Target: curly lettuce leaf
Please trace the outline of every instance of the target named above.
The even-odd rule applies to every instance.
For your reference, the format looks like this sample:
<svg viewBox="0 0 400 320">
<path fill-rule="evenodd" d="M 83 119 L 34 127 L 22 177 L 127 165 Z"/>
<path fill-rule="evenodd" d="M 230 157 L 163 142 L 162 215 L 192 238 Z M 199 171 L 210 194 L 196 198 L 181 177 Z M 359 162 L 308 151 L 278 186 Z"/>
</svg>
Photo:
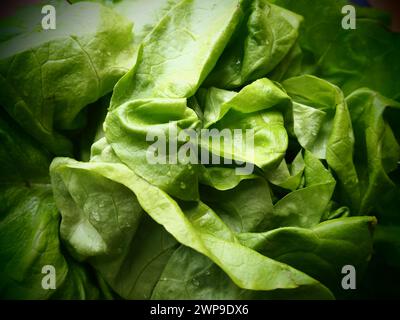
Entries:
<svg viewBox="0 0 400 320">
<path fill-rule="evenodd" d="M 108 115 L 105 124 L 106 137 L 120 159 L 143 178 L 178 198 L 189 200 L 198 199 L 197 183 L 193 183 L 197 178 L 197 167 L 182 164 L 150 165 L 146 157 L 150 143 L 145 139 L 149 134 L 154 137 L 164 134 L 168 142 L 171 129 L 179 134 L 182 129 L 196 127 L 199 121 L 195 112 L 187 106 L 187 98 L 194 95 L 199 86 L 210 71 L 229 40 L 232 32 L 243 14 L 242 2 L 227 0 L 208 3 L 207 6 L 214 5 L 213 11 L 205 11 L 204 3 L 200 1 L 182 1 L 164 16 L 142 43 L 142 49 L 139 53 L 138 61 L 134 68 L 120 80 L 115 88 L 111 103 L 111 110 Z"/>
<path fill-rule="evenodd" d="M 355 166 L 353 162 L 355 141 L 350 113 L 343 95 L 340 89 L 334 85 L 324 80 L 309 75 L 305 75 L 288 79 L 283 82 L 283 86 L 293 100 L 293 121 L 294 133 L 300 145 L 320 159 L 326 159 L 329 166 L 335 173 L 338 179 L 338 191 L 344 203 L 357 213 L 360 211 L 360 191 L 358 183 L 358 177 Z"/>
<path fill-rule="evenodd" d="M 237 30 L 229 45 L 219 59 L 216 66 L 205 82 L 205 86 L 213 86 L 226 89 L 233 89 L 239 87 L 264 76 L 271 71 L 286 57 L 297 40 L 299 27 L 302 20 L 302 17 L 281 7 L 276 6 L 265 0 L 254 0 L 246 10 L 246 15 Z"/>
<path fill-rule="evenodd" d="M 81 3 L 69 5 L 56 2 L 57 26 L 55 30 L 44 30 L 41 25 L 42 16 L 37 14 L 29 15 L 31 22 L 23 32 L 0 43 L 0 103 L 15 120 L 33 137 L 54 154 L 63 155 L 70 155 L 72 151 L 71 143 L 61 131 L 74 129 L 82 126 L 84 118 L 81 112 L 88 104 L 96 101 L 111 90 L 120 77 L 128 71 L 132 58 L 132 48 L 130 43 L 132 24 L 110 9 L 96 3 Z M 33 5 L 31 12 L 40 12 L 39 8 Z"/>
<path fill-rule="evenodd" d="M 313 74 L 327 80 L 340 87 L 346 95 L 359 88 L 368 87 L 392 99 L 398 99 L 400 95 L 400 85 L 397 80 L 400 69 L 400 65 L 398 57 L 400 53 L 400 34 L 389 31 L 387 15 L 370 8 L 364 9 L 356 6 L 356 29 L 346 30 L 342 28 L 342 20 L 344 16 L 341 12 L 343 7 L 349 3 L 345 0 L 321 0 L 316 3 L 311 0 L 274 0 L 273 3 L 292 11 L 304 17 L 304 20 L 300 27 L 299 34 L 299 43 L 303 53 L 302 74 Z"/>
<path fill-rule="evenodd" d="M 288 228 L 281 228 L 263 233 L 245 233 L 237 235 L 243 244 L 277 260 L 282 261 L 312 275 L 321 282 L 332 287 L 339 297 L 344 294 L 339 282 L 342 277 L 341 268 L 347 264 L 355 265 L 362 275 L 369 260 L 372 247 L 372 239 L 371 230 L 376 222 L 374 218 L 367 217 L 336 219 L 320 224 L 310 229 L 292 227 Z M 244 290 L 235 285 L 218 266 L 209 259 L 189 248 L 181 246 L 171 257 L 153 293 L 153 299 L 283 299 L 321 299 L 319 293 L 309 288 L 299 288 L 292 290 L 279 290 L 267 292 Z"/>
<path fill-rule="evenodd" d="M 79 177 L 82 170 L 95 177 L 99 175 L 105 179 L 109 179 L 122 184 L 133 192 L 142 208 L 153 219 L 160 224 L 179 242 L 192 248 L 210 258 L 223 269 L 238 286 L 246 289 L 267 291 L 282 288 L 310 287 L 318 291 L 322 297 L 328 298 L 332 297 L 329 290 L 305 274 L 257 253 L 240 244 L 233 233 L 215 213 L 212 209 L 200 202 L 177 202 L 160 189 L 141 178 L 126 166 L 119 162 L 115 155 L 109 149 L 104 151 L 103 162 L 101 162 L 102 156 L 98 155 L 93 162 L 85 163 L 80 163 L 73 160 L 62 158 L 56 159 L 52 165 L 51 172 L 55 187 L 56 201 L 65 208 L 77 204 L 71 198 L 68 188 L 70 184 L 64 182 L 65 177 Z M 102 231 L 92 238 L 93 246 L 102 249 Z M 61 210 L 62 214 L 66 214 L 78 216 L 79 211 L 73 210 L 69 211 Z M 62 237 L 71 244 L 73 242 L 68 233 L 62 232 Z M 73 230 L 74 226 L 70 226 L 67 230 Z"/>
<path fill-rule="evenodd" d="M 98 289 L 96 280 L 92 278 L 88 269 L 80 265 L 68 258 L 61 246 L 59 234 L 60 215 L 54 202 L 51 185 L 35 185 L 31 187 L 16 185 L 0 185 L 0 200 L 2 204 L 0 211 L 0 296 L 5 299 L 95 299 L 102 297 L 101 291 Z M 55 289 L 46 289 L 42 287 L 42 281 L 46 274 L 42 272 L 42 268 L 48 265 L 53 266 L 55 271 Z"/>
<path fill-rule="evenodd" d="M 400 111 L 400 103 L 387 98 L 376 92 L 368 89 L 361 89 L 354 92 L 346 98 L 354 128 L 355 140 L 355 153 L 354 162 L 356 166 L 360 182 L 360 188 L 362 195 L 360 210 L 363 213 L 369 213 L 376 206 L 377 200 L 377 195 L 385 193 L 387 197 L 391 190 L 395 189 L 395 185 L 389 176 L 390 173 L 398 170 L 400 157 L 400 145 L 394 134 L 392 129 L 385 116 L 385 109 L 391 109 L 398 114 Z"/>
</svg>

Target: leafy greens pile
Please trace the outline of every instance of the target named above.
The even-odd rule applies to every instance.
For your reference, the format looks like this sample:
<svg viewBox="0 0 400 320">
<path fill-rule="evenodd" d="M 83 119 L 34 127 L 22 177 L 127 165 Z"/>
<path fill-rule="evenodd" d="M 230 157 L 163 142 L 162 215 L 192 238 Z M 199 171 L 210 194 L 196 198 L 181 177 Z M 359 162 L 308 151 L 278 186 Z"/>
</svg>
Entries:
<svg viewBox="0 0 400 320">
<path fill-rule="evenodd" d="M 275 0 L 123 0 L 68 3 L 56 0 L 57 29 L 42 30 L 40 6 L 28 7 L 0 23 L 0 296 L 9 299 L 312 299 L 399 296 L 396 281 L 400 282 L 400 145 L 400 35 L 388 31 L 388 16 L 372 9 L 357 8 L 357 30 L 343 30 L 341 9 L 347 1 Z M 197 142 L 215 156 L 253 163 L 257 167 L 251 175 L 237 175 L 234 165 L 173 164 L 157 165 L 148 163 L 146 154 L 151 143 L 145 137 L 190 129 L 254 129 L 254 144 L 241 153 L 230 154 L 222 144 Z M 357 291 L 342 289 L 344 265 L 353 265 L 357 273 Z M 57 276 L 56 290 L 42 289 L 43 267 L 53 265 Z"/>
</svg>

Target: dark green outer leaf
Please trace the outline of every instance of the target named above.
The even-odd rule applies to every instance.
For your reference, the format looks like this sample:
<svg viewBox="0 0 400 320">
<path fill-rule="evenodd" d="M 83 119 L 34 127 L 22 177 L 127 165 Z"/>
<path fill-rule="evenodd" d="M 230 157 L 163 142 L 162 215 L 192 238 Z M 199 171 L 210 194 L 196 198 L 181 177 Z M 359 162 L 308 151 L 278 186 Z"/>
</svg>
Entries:
<svg viewBox="0 0 400 320">
<path fill-rule="evenodd" d="M 369 259 L 372 248 L 371 228 L 375 222 L 374 218 L 362 217 L 358 218 L 346 218 L 334 220 L 321 224 L 311 229 L 293 228 L 282 228 L 261 234 L 251 233 L 239 235 L 239 239 L 245 244 L 269 256 L 270 255 L 281 261 L 295 265 L 300 269 L 314 275 L 319 280 L 335 289 L 339 298 L 343 292 L 340 286 L 342 277 L 341 268 L 346 264 L 351 264 L 356 266 L 360 278 Z M 270 292 L 265 292 L 239 289 L 211 260 L 189 248 L 182 246 L 171 257 L 154 291 L 152 298 L 157 299 L 309 299 L 318 299 L 322 298 L 315 292 L 306 288 L 291 290 L 277 290 Z"/>
<path fill-rule="evenodd" d="M 339 86 L 343 91 L 347 95 L 359 88 L 368 87 L 390 98 L 396 99 L 400 98 L 400 84 L 397 80 L 400 72 L 400 35 L 389 31 L 387 26 L 389 18 L 383 13 L 370 8 L 364 9 L 357 7 L 356 12 L 356 30 L 344 30 L 341 23 L 344 16 L 341 12 L 343 6 L 349 3 L 345 0 L 321 0 L 317 2 L 310 0 L 273 0 L 275 4 L 283 7 L 303 16 L 304 20 L 299 31 L 299 44 L 304 53 L 302 73 L 307 74 L 314 74 L 327 80 Z"/>
<path fill-rule="evenodd" d="M 67 129 L 75 129 L 83 124 L 81 110 L 110 91 L 121 76 L 127 72 L 132 60 L 131 34 L 132 24 L 110 9 L 94 3 L 80 3 L 69 6 L 58 1 L 55 5 L 57 14 L 57 28 L 53 30 L 45 30 L 41 27 L 42 15 L 35 14 L 38 7 L 31 7 L 30 22 L 24 32 L 0 43 L 0 103 L 15 120 L 31 135 L 53 153 L 60 155 L 71 155 L 71 143 L 59 131 Z"/>
</svg>

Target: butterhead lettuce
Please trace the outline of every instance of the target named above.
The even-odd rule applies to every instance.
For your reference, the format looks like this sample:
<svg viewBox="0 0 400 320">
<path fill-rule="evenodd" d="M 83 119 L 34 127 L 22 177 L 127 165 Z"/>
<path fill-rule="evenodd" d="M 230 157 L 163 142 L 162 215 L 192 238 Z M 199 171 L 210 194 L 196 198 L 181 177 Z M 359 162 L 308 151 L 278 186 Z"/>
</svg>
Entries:
<svg viewBox="0 0 400 320">
<path fill-rule="evenodd" d="M 400 110 L 398 82 L 400 36 L 386 29 L 386 16 L 364 8 L 357 18 L 357 30 L 340 30 L 341 8 L 347 1 L 325 0 L 312 5 L 310 1 L 216 0 L 102 1 L 53 1 L 58 14 L 56 30 L 42 30 L 36 5 L 5 21 L 7 31 L 0 41 L 0 294 L 4 299 L 322 299 L 372 297 L 376 284 L 370 280 L 387 267 L 399 278 L 400 265 L 398 204 L 400 192 Z M 156 150 L 157 159 L 171 160 L 174 147 L 184 151 L 185 161 L 151 163 L 148 152 L 163 144 L 167 147 Z M 344 266 L 356 268 L 355 291 L 343 288 Z M 49 289 L 42 285 L 49 266 L 56 271 L 56 287 Z M 223 139 L 190 135 L 204 132 L 225 132 Z M 400 295 L 390 283 L 381 283 L 393 297 Z M 236 137 L 236 132 L 246 132 L 246 141 Z M 204 155 L 217 161 L 202 162 Z M 187 151 L 197 151 L 187 157 Z"/>
</svg>

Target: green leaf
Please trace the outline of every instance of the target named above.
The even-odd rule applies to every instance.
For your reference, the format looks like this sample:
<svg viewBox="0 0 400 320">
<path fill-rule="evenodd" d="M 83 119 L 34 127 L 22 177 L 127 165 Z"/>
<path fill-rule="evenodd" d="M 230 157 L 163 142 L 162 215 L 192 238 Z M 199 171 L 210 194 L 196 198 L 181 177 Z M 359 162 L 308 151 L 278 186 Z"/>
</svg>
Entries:
<svg viewBox="0 0 400 320">
<path fill-rule="evenodd" d="M 232 32 L 243 14 L 241 2 L 226 0 L 209 2 L 214 8 L 209 12 L 203 10 L 203 3 L 199 1 L 182 1 L 163 17 L 143 42 L 143 49 L 139 54 L 137 65 L 116 85 L 111 103 L 111 111 L 107 117 L 105 125 L 106 136 L 119 158 L 140 176 L 178 198 L 189 200 L 198 199 L 197 183 L 193 183 L 197 178 L 197 168 L 185 164 L 149 165 L 146 155 L 150 144 L 146 139 L 149 135 L 154 136 L 164 135 L 167 141 L 174 139 L 168 135 L 171 129 L 178 133 L 185 128 L 195 128 L 199 122 L 196 113 L 187 106 L 186 99 L 194 95 L 199 86 L 210 71 L 229 40 Z M 180 184 L 186 188 L 179 188 Z"/>
<path fill-rule="evenodd" d="M 272 170 L 267 170 L 265 173 L 266 178 L 272 183 L 280 187 L 294 191 L 300 186 L 305 166 L 303 157 L 301 151 L 297 155 L 290 165 L 287 164 L 285 159 L 283 159 L 279 166 Z"/>
<path fill-rule="evenodd" d="M 270 193 L 270 189 L 266 181 L 261 178 L 255 178 L 242 181 L 234 189 L 223 191 L 219 191 L 209 188 L 205 188 L 201 189 L 201 199 L 214 210 L 223 221 L 235 232 L 248 232 L 257 230 L 259 226 L 266 216 L 273 214 L 273 207 Z"/>
<path fill-rule="evenodd" d="M 50 297 L 54 290 L 45 290 L 42 286 L 42 280 L 45 275 L 42 272 L 42 268 L 47 265 L 51 265 L 55 267 L 57 284 L 61 284 L 64 280 L 68 271 L 67 263 L 60 250 L 60 244 L 58 236 L 59 216 L 52 197 L 51 188 L 47 186 L 39 186 L 32 188 L 12 186 L 0 186 L 0 201 L 2 205 L 0 209 L 1 220 L 0 225 L 0 280 L 0 292 L 2 297 L 10 299 L 45 299 Z"/>
<path fill-rule="evenodd" d="M 40 13 L 40 7 L 34 6 L 30 9 L 29 22 L 23 32 L 7 40 L 0 43 L 0 103 L 15 120 L 31 135 L 53 153 L 60 155 L 72 154 L 71 143 L 60 131 L 74 129 L 83 125 L 83 118 L 80 112 L 90 103 L 94 102 L 111 90 L 119 78 L 128 70 L 133 52 L 130 43 L 132 24 L 108 8 L 94 3 L 81 3 L 69 5 L 55 2 L 57 17 L 55 30 L 44 30 L 41 25 L 43 16 L 34 12 Z"/>
<path fill-rule="evenodd" d="M 306 75 L 288 79 L 283 82 L 284 87 L 293 100 L 293 110 L 294 132 L 301 146 L 308 150 L 321 159 L 326 159 L 329 166 L 336 174 L 339 182 L 337 188 L 343 203 L 347 205 L 358 215 L 360 207 L 360 192 L 358 182 L 358 176 L 353 162 L 354 152 L 354 135 L 350 116 L 346 102 L 340 89 L 328 82 L 313 76 Z"/>
<path fill-rule="evenodd" d="M 68 272 L 63 283 L 58 289 L 51 297 L 52 300 L 91 300 L 104 298 L 102 293 L 94 276 L 95 275 L 88 272 L 89 268 L 83 265 L 76 262 L 72 259 L 67 259 L 68 267 Z"/>
<path fill-rule="evenodd" d="M 236 88 L 262 77 L 273 70 L 285 57 L 293 46 L 297 39 L 299 26 L 302 18 L 294 13 L 274 5 L 269 4 L 267 0 L 254 0 L 246 11 L 246 16 L 239 27 L 229 45 L 220 58 L 215 68 L 205 82 L 205 86 L 213 86 L 226 89 L 231 89 Z"/>
<path fill-rule="evenodd" d="M 355 266 L 361 277 L 369 259 L 372 248 L 371 228 L 375 222 L 374 218 L 362 217 L 358 218 L 346 218 L 334 220 L 319 225 L 311 229 L 293 228 L 282 228 L 264 233 L 246 233 L 239 235 L 239 239 L 246 245 L 255 249 L 261 253 L 294 266 L 315 276 L 319 281 L 331 285 L 339 297 L 343 294 L 343 290 L 340 286 L 343 275 L 340 271 L 344 265 L 350 264 Z M 154 291 L 152 298 L 157 299 L 293 299 L 320 299 L 318 292 L 308 288 L 302 288 L 293 290 L 278 290 L 267 292 L 244 290 L 235 285 L 211 260 L 189 248 L 181 246 L 171 257 Z"/>
<path fill-rule="evenodd" d="M 400 97 L 400 85 L 397 80 L 400 69 L 400 65 L 398 57 L 400 52 L 400 34 L 389 31 L 387 27 L 388 20 L 385 15 L 370 8 L 364 9 L 357 7 L 356 12 L 356 29 L 346 30 L 342 28 L 342 20 L 345 16 L 341 12 L 342 8 L 349 3 L 345 0 L 321 0 L 316 3 L 311 0 L 276 0 L 272 2 L 304 17 L 304 21 L 301 25 L 299 32 L 299 43 L 304 55 L 302 73 L 315 75 L 323 78 L 339 86 L 343 91 L 347 95 L 359 88 L 368 87 L 390 98 L 396 99 Z"/>
<path fill-rule="evenodd" d="M 341 280 L 344 276 L 341 272 L 343 266 L 348 265 L 353 265 L 357 271 L 357 281 L 361 281 L 362 277 L 372 253 L 372 232 L 376 222 L 375 217 L 349 217 L 330 220 L 317 225 L 310 229 L 292 228 L 279 228 L 266 233 L 256 234 L 243 234 L 240 238 L 244 244 L 256 250 L 277 260 L 288 264 L 314 277 L 332 290 L 339 296 L 344 294 L 341 284 Z"/>
<path fill-rule="evenodd" d="M 264 230 L 270 230 L 284 226 L 291 226 L 308 228 L 317 225 L 320 221 L 331 199 L 335 186 L 335 181 L 329 172 L 324 168 L 323 164 L 310 153 L 306 151 L 304 157 L 305 169 L 304 173 L 305 183 L 304 187 L 291 192 L 274 204 L 273 213 L 266 216 L 262 224 Z"/>
<path fill-rule="evenodd" d="M 350 113 L 354 129 L 355 141 L 355 150 L 354 161 L 360 181 L 360 188 L 362 196 L 360 210 L 361 214 L 367 214 L 376 206 L 375 203 L 380 200 L 381 195 L 392 193 L 395 188 L 395 185 L 388 175 L 392 172 L 398 170 L 398 163 L 400 159 L 400 147 L 394 135 L 392 130 L 384 116 L 385 109 L 392 107 L 395 112 L 399 113 L 400 104 L 383 96 L 378 93 L 368 89 L 361 89 L 356 91 L 346 98 Z"/>
<path fill-rule="evenodd" d="M 134 46 L 136 49 L 144 39 L 152 30 L 162 18 L 171 9 L 181 1 L 179 0 L 154 0 L 150 1 L 144 0 L 90 0 L 88 1 L 100 3 L 109 7 L 125 17 L 129 20 L 134 23 Z M 75 3 L 89 0 L 74 0 L 68 2 Z"/>
<path fill-rule="evenodd" d="M 257 176 L 253 175 L 241 175 L 237 173 L 235 169 L 227 167 L 209 166 L 202 166 L 199 178 L 199 182 L 202 184 L 207 185 L 221 191 L 229 190 L 235 188 L 241 181 L 249 179 L 253 179 Z"/>
<path fill-rule="evenodd" d="M 322 297 L 331 297 L 329 291 L 313 279 L 298 271 L 261 255 L 239 244 L 234 235 L 210 208 L 201 203 L 182 203 L 182 207 L 164 192 L 142 179 L 122 164 L 117 162 L 115 155 L 114 162 L 103 162 L 79 163 L 72 160 L 59 158 L 53 162 L 51 171 L 54 182 L 63 179 L 62 172 L 73 170 L 93 172 L 106 178 L 123 184 L 133 191 L 143 209 L 158 223 L 162 225 L 179 242 L 194 249 L 210 258 L 222 268 L 236 284 L 243 288 L 254 290 L 263 290 L 267 291 L 282 288 L 312 287 L 319 291 Z M 68 195 L 63 196 L 59 191 L 56 200 L 68 202 Z M 97 238 L 97 246 L 102 247 L 101 240 Z M 110 156 L 106 161 L 114 160 Z M 64 214 L 72 214 L 67 212 L 60 211 Z M 266 274 L 265 270 L 270 270 Z"/>
<path fill-rule="evenodd" d="M 203 148 L 208 149 L 211 153 L 227 159 L 254 164 L 264 170 L 269 167 L 273 167 L 282 160 L 287 147 L 287 134 L 285 129 L 283 116 L 278 110 L 289 103 L 289 97 L 279 86 L 266 78 L 262 78 L 244 87 L 240 92 L 236 93 L 214 88 L 200 91 L 199 101 L 203 103 L 204 115 L 204 126 L 210 130 L 216 129 L 220 132 L 229 133 L 233 139 L 222 142 L 218 139 L 211 139 L 201 136 L 200 143 Z M 241 146 L 235 139 L 235 130 L 240 130 L 244 141 Z M 249 129 L 254 131 L 245 131 Z"/>
<path fill-rule="evenodd" d="M 20 128 L 4 111 L 0 110 L 0 139 L 3 147 L 0 151 L 0 200 L 1 204 L 0 213 L 0 297 L 8 299 L 93 299 L 101 298 L 103 293 L 99 289 L 93 273 L 84 266 L 72 260 L 64 251 L 59 239 L 59 230 L 60 216 L 53 197 L 48 170 L 50 156 L 36 141 L 23 132 Z M 55 288 L 49 289 L 42 287 L 42 281 L 47 282 L 45 277 L 50 275 L 45 266 L 54 266 Z"/>
<path fill-rule="evenodd" d="M 47 151 L 42 148 L 38 143 L 27 134 L 7 115 L 0 106 L 0 169 L 0 184 L 23 183 L 28 184 L 32 182 L 48 182 L 48 170 L 51 160 L 50 156 Z"/>
<path fill-rule="evenodd" d="M 2 204 L 0 211 L 0 294 L 2 298 L 11 299 L 92 299 L 101 297 L 95 280 L 90 277 L 87 269 L 66 256 L 61 247 L 59 236 L 59 228 L 60 216 L 55 205 L 50 185 L 35 185 L 31 187 L 0 185 L 0 200 Z M 55 289 L 47 289 L 42 286 L 42 281 L 46 281 L 45 277 L 49 273 L 42 268 L 50 265 L 55 269 Z"/>
</svg>

